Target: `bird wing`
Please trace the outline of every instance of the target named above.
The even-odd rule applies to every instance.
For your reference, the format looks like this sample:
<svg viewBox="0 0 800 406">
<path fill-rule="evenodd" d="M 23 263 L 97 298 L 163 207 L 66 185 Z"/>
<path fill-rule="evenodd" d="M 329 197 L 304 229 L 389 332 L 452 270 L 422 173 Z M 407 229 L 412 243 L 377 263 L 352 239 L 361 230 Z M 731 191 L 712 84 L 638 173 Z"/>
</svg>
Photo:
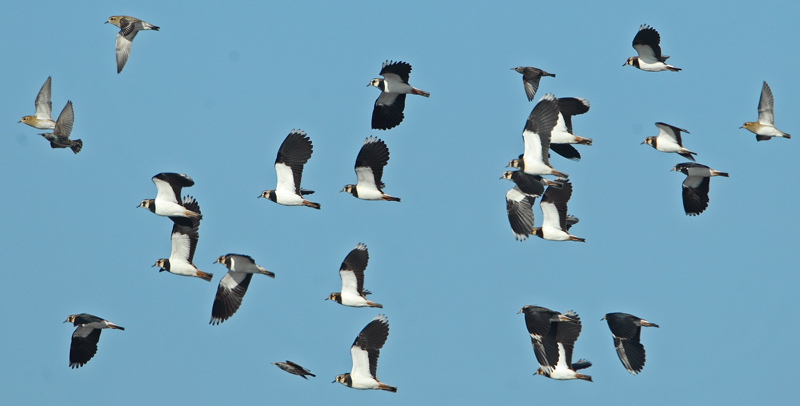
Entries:
<svg viewBox="0 0 800 406">
<path fill-rule="evenodd" d="M 563 117 L 564 122 L 568 133 L 573 134 L 571 119 L 572 116 L 587 113 L 590 107 L 588 100 L 581 98 L 567 97 L 565 98 L 558 98 L 559 111 Z"/>
<path fill-rule="evenodd" d="M 57 119 L 53 133 L 54 134 L 62 137 L 69 138 L 73 127 L 74 118 L 74 114 L 72 105 L 71 101 L 68 101 Z"/>
<path fill-rule="evenodd" d="M 398 62 L 387 61 L 382 64 L 382 68 L 379 74 L 384 77 L 388 81 L 400 81 L 403 83 L 408 83 L 410 71 L 412 70 L 411 65 L 405 62 L 398 61 Z"/>
<path fill-rule="evenodd" d="M 381 92 L 374 105 L 371 124 L 372 128 L 382 130 L 390 129 L 400 124 L 404 118 L 403 112 L 405 105 L 406 94 L 401 94 Z"/>
<path fill-rule="evenodd" d="M 637 335 L 637 340 L 631 340 L 614 336 L 614 343 L 617 354 L 624 367 L 632 374 L 636 374 L 641 371 L 645 363 L 645 351 L 643 346 L 639 341 Z"/>
<path fill-rule="evenodd" d="M 512 180 L 519 189 L 519 191 L 527 195 L 537 197 L 542 195 L 544 191 L 544 186 L 542 182 L 542 177 L 537 175 L 530 175 L 520 171 L 516 171 L 512 173 Z"/>
<path fill-rule="evenodd" d="M 525 146 L 525 160 L 532 159 L 541 159 L 544 164 L 549 166 L 548 152 L 550 145 L 550 138 L 552 130 L 556 126 L 558 119 L 558 102 L 552 94 L 546 94 L 537 104 L 532 111 L 527 120 L 523 133 L 523 138 Z"/>
<path fill-rule="evenodd" d="M 170 258 L 180 258 L 192 264 L 194 254 L 199 236 L 198 230 L 199 226 L 199 219 L 193 216 L 190 220 L 191 225 L 187 225 L 187 221 L 174 221 L 171 237 L 171 249 Z M 187 209 L 199 213 L 199 211 L 191 209 L 198 206 L 193 200 L 195 206 L 183 204 Z"/>
<path fill-rule="evenodd" d="M 353 365 L 350 375 L 357 375 L 370 376 L 377 380 L 376 374 L 379 351 L 383 346 L 388 337 L 389 329 L 388 321 L 384 315 L 379 315 L 372 320 L 359 334 L 351 347 L 351 354 Z"/>
<path fill-rule="evenodd" d="M 570 144 L 550 144 L 550 150 L 565 158 L 575 161 L 579 161 L 581 158 L 579 151 Z"/>
<path fill-rule="evenodd" d="M 538 71 L 534 74 L 530 74 L 526 71 L 523 75 L 523 82 L 526 95 L 529 101 L 533 100 L 538 89 L 541 77 L 541 71 L 536 70 Z"/>
<path fill-rule="evenodd" d="M 548 187 L 543 196 L 540 205 L 543 216 L 543 223 L 542 227 L 551 227 L 559 229 L 566 232 L 567 228 L 566 222 L 567 218 L 567 203 L 571 196 L 572 190 L 572 186 L 570 182 L 564 180 L 562 188 Z"/>
<path fill-rule="evenodd" d="M 655 123 L 659 131 L 657 138 L 662 139 L 666 138 L 668 140 L 673 143 L 676 143 L 680 146 L 682 146 L 681 132 L 685 132 L 688 133 L 688 131 L 662 122 Z"/>
<path fill-rule="evenodd" d="M 35 100 L 35 117 L 39 119 L 51 119 L 52 110 L 51 95 L 51 78 L 49 76 L 41 88 Z"/>
<path fill-rule="evenodd" d="M 707 208 L 709 200 L 708 193 L 709 193 L 710 177 L 692 176 L 687 176 L 682 185 L 682 196 L 684 208 L 686 214 L 692 216 L 700 214 Z"/>
<path fill-rule="evenodd" d="M 538 308 L 541 310 L 531 311 L 525 311 L 525 320 L 527 329 L 531 338 L 531 341 L 535 356 L 541 368 L 547 372 L 551 372 L 557 361 L 557 344 L 555 339 L 557 332 L 557 322 L 551 322 L 551 318 L 557 313 L 551 310 L 543 308 Z"/>
<path fill-rule="evenodd" d="M 97 349 L 97 344 L 102 330 L 90 327 L 78 326 L 72 336 L 70 348 L 70 362 L 69 366 L 72 368 L 77 368 L 82 366 L 88 362 L 96 353 Z"/>
<path fill-rule="evenodd" d="M 534 216 L 532 208 L 536 198 L 523 193 L 517 186 L 515 186 L 506 193 L 506 206 L 509 222 L 513 233 L 516 239 L 520 241 L 527 239 L 534 227 Z"/>
<path fill-rule="evenodd" d="M 382 180 L 383 169 L 388 162 L 389 158 L 389 151 L 384 141 L 371 136 L 365 140 L 360 150 L 355 163 L 355 169 L 358 180 L 358 184 L 370 185 L 379 190 L 383 187 Z"/>
<path fill-rule="evenodd" d="M 343 294 L 346 290 L 355 295 L 364 296 L 363 286 L 364 282 L 364 272 L 368 264 L 369 257 L 367 247 L 360 242 L 346 257 L 342 263 L 339 272 L 342 283 L 342 292 Z"/>
<path fill-rule="evenodd" d="M 573 315 L 576 321 L 566 321 L 558 322 L 558 329 L 556 338 L 559 348 L 559 354 L 558 365 L 559 367 L 563 366 L 571 370 L 572 362 L 572 354 L 575 342 L 580 334 L 582 328 L 581 323 L 577 315 Z"/>
<path fill-rule="evenodd" d="M 117 34 L 116 41 L 116 56 L 117 70 L 119 74 L 126 64 L 130 54 L 132 41 L 138 31 L 134 31 L 129 35 L 124 35 L 122 30 Z"/>
<path fill-rule="evenodd" d="M 252 278 L 253 273 L 244 273 L 229 271 L 220 281 L 213 305 L 210 324 L 216 325 L 230 318 L 239 308 Z"/>
<path fill-rule="evenodd" d="M 758 122 L 762 124 L 774 125 L 774 118 L 773 107 L 774 105 L 773 96 L 770 88 L 764 80 L 762 90 L 759 102 L 758 111 L 759 113 Z"/>
<path fill-rule="evenodd" d="M 313 152 L 313 147 L 309 137 L 304 132 L 292 130 L 280 146 L 275 163 L 275 167 L 277 178 L 277 183 L 276 190 L 280 189 L 301 195 L 300 187 L 303 168 L 304 164 L 308 161 Z"/>
<path fill-rule="evenodd" d="M 632 45 L 635 50 L 637 51 L 639 59 L 647 63 L 663 62 L 660 47 L 660 36 L 656 30 L 651 27 L 643 24 L 634 38 Z"/>
<path fill-rule="evenodd" d="M 194 181 L 188 176 L 184 174 L 174 173 L 160 173 L 151 178 L 157 189 L 157 195 L 155 199 L 167 201 L 177 204 L 181 204 L 181 191 L 183 187 L 190 187 L 194 185 Z"/>
</svg>

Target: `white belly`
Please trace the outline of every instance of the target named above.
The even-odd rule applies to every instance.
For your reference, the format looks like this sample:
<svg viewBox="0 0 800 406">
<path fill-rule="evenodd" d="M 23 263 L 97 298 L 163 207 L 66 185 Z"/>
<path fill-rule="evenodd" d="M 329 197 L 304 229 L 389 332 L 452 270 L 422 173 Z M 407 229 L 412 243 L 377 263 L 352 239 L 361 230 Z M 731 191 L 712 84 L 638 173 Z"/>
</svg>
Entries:
<svg viewBox="0 0 800 406">
<path fill-rule="evenodd" d="M 298 206 L 303 204 L 303 198 L 292 191 L 287 191 L 279 189 L 275 191 L 277 203 L 284 205 L 291 206 Z"/>
<path fill-rule="evenodd" d="M 551 137 L 550 144 L 574 144 L 576 141 L 576 137 L 568 132 L 564 131 L 555 131 L 555 130 L 551 133 Z"/>
<path fill-rule="evenodd" d="M 185 215 L 186 209 L 182 206 L 178 204 L 168 201 L 156 199 L 155 202 L 156 209 L 154 214 L 165 216 L 186 217 Z"/>
<path fill-rule="evenodd" d="M 382 200 L 383 194 L 375 188 L 369 186 L 357 185 L 356 188 L 359 199 L 368 200 Z"/>
<path fill-rule="evenodd" d="M 353 307 L 367 307 L 368 305 L 366 299 L 360 296 L 347 293 L 342 293 L 341 296 L 342 301 L 342 305 Z"/>
</svg>

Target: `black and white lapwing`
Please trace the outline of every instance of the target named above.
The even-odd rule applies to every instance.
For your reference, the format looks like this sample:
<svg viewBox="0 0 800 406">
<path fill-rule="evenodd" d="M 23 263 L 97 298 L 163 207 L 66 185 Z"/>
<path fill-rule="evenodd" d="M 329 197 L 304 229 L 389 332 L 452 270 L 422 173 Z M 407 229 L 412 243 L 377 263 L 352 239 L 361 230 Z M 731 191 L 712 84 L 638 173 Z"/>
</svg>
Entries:
<svg viewBox="0 0 800 406">
<path fill-rule="evenodd" d="M 576 313 L 569 311 L 563 314 L 543 307 L 526 305 L 518 313 L 524 313 L 527 330 L 529 332 L 534 353 L 540 366 L 535 374 L 542 375 L 558 380 L 581 379 L 591 381 L 591 376 L 579 374 L 575 371 L 590 367 L 591 363 L 583 359 L 576 363 L 571 362 L 574 343 L 577 339 L 581 330 L 581 324 L 580 319 Z"/>
<path fill-rule="evenodd" d="M 682 184 L 682 197 L 685 213 L 690 216 L 695 216 L 705 211 L 708 205 L 709 199 L 708 195 L 709 191 L 710 177 L 716 176 L 729 177 L 728 173 L 718 171 L 710 168 L 704 165 L 692 162 L 677 164 L 671 171 L 677 171 L 686 175 L 687 177 Z"/>
<path fill-rule="evenodd" d="M 654 28 L 643 24 L 634 38 L 632 45 L 637 52 L 638 56 L 634 57 L 629 57 L 624 65 L 630 65 L 644 71 L 655 72 L 668 70 L 677 72 L 682 69 L 664 63 L 670 57 L 661 54 L 660 41 L 660 35 Z"/>
<path fill-rule="evenodd" d="M 628 372 L 634 375 L 642 371 L 645 363 L 645 351 L 643 346 L 640 342 L 641 327 L 659 327 L 658 325 L 630 314 L 624 313 L 616 312 L 607 314 L 600 320 L 606 320 L 612 333 L 615 348 L 620 360 Z"/>
<path fill-rule="evenodd" d="M 338 382 L 348 387 L 361 390 L 378 389 L 397 393 L 397 388 L 380 382 L 376 374 L 378 359 L 380 352 L 388 337 L 389 331 L 389 325 L 386 316 L 378 315 L 360 332 L 350 349 L 352 361 L 352 368 L 350 373 L 341 374 L 336 376 L 334 382 Z"/>
<path fill-rule="evenodd" d="M 192 262 L 199 236 L 198 232 L 200 220 L 200 216 L 193 217 L 171 217 L 174 223 L 171 235 L 171 251 L 169 259 L 161 259 L 157 260 L 153 267 L 160 267 L 159 272 L 166 271 L 174 274 L 201 278 L 206 281 L 211 281 L 213 274 L 208 273 L 198 270 Z M 200 207 L 192 196 L 186 196 L 183 201 L 183 205 L 186 209 L 195 213 L 200 214 Z"/>
<path fill-rule="evenodd" d="M 690 151 L 682 146 L 681 132 L 689 133 L 688 131 L 662 122 L 655 123 L 659 131 L 658 135 L 655 137 L 651 136 L 646 138 L 642 143 L 642 145 L 646 144 L 651 146 L 658 151 L 669 153 L 676 153 L 695 162 L 693 155 L 698 155 L 694 152 Z"/>
<path fill-rule="evenodd" d="M 371 307 L 382 308 L 382 305 L 366 299 L 366 295 L 372 293 L 363 288 L 364 280 L 364 272 L 368 264 L 369 256 L 367 248 L 363 243 L 359 243 L 345 258 L 340 267 L 339 273 L 341 281 L 341 292 L 331 293 L 326 300 L 332 300 L 343 305 L 353 307 Z"/>
<path fill-rule="evenodd" d="M 116 37 L 116 58 L 117 72 L 119 74 L 126 64 L 130 54 L 132 42 L 139 31 L 146 30 L 153 30 L 157 31 L 161 28 L 136 18 L 128 16 L 111 16 L 106 22 L 118 27 L 120 30 Z"/>
<path fill-rule="evenodd" d="M 757 122 L 745 122 L 741 128 L 745 128 L 755 134 L 757 141 L 765 141 L 775 137 L 791 138 L 790 134 L 785 133 L 774 127 L 774 102 L 772 93 L 770 88 L 764 80 L 758 107 L 758 118 Z"/>
<path fill-rule="evenodd" d="M 52 111 L 51 94 L 51 77 L 48 77 L 40 89 L 35 100 L 35 114 L 31 116 L 23 116 L 19 122 L 38 129 L 54 129 L 56 123 L 51 116 Z"/>
<path fill-rule="evenodd" d="M 367 86 L 373 86 L 381 90 L 381 92 L 374 105 L 371 125 L 373 129 L 384 130 L 390 129 L 400 124 L 404 118 L 403 109 L 404 111 L 406 94 L 414 94 L 429 97 L 430 93 L 421 90 L 413 87 L 408 84 L 409 76 L 411 69 L 411 65 L 405 62 L 397 62 L 387 61 L 382 64 L 380 74 L 384 79 L 378 78 L 372 79 Z"/>
<path fill-rule="evenodd" d="M 536 175 L 553 175 L 566 178 L 567 174 L 554 170 L 549 162 L 549 154 L 551 134 L 556 125 L 559 115 L 558 100 L 551 94 L 545 94 L 534 108 L 528 118 L 523 132 L 524 152 L 521 158 L 512 160 L 508 166 L 522 170 L 525 174 Z"/>
<path fill-rule="evenodd" d="M 76 328 L 72 335 L 70 348 L 69 363 L 70 368 L 79 368 L 93 358 L 97 351 L 97 344 L 99 340 L 102 329 L 110 328 L 112 329 L 125 330 L 124 328 L 101 318 L 85 313 L 69 315 L 63 323 L 72 323 Z"/>
<path fill-rule="evenodd" d="M 558 98 L 559 113 L 558 120 L 555 127 L 551 133 L 550 150 L 568 159 L 578 161 L 581 157 L 580 153 L 570 144 L 577 144 L 591 146 L 594 140 L 573 135 L 572 116 L 583 114 L 589 111 L 590 106 L 588 100 L 581 98 L 565 97 L 567 98 Z"/>
<path fill-rule="evenodd" d="M 160 216 L 175 217 L 184 217 L 189 218 L 193 217 L 202 218 L 201 214 L 188 209 L 182 204 L 181 191 L 183 187 L 190 187 L 194 185 L 194 181 L 188 175 L 177 173 L 159 173 L 151 178 L 157 189 L 157 194 L 155 199 L 146 199 L 142 200 L 138 207 L 143 207 Z"/>
<path fill-rule="evenodd" d="M 561 179 L 561 186 L 549 186 L 543 195 L 540 203 L 540 207 L 542 211 L 542 227 L 535 227 L 530 233 L 546 240 L 559 241 L 572 241 L 585 242 L 585 239 L 574 236 L 568 233 L 572 225 L 577 224 L 578 220 L 576 217 L 567 214 L 567 205 L 572 193 L 572 185 L 567 179 Z"/>
<path fill-rule="evenodd" d="M 516 239 L 520 241 L 527 239 L 534 227 L 534 216 L 532 208 L 535 202 L 536 197 L 523 192 L 520 187 L 516 185 L 506 193 L 506 207 L 508 219 L 513 233 Z"/>
<path fill-rule="evenodd" d="M 530 103 L 533 100 L 536 92 L 538 90 L 540 79 L 544 76 L 556 77 L 557 76 L 534 67 L 524 66 L 519 66 L 511 69 L 523 75 L 522 78 L 526 95 Z"/>
<path fill-rule="evenodd" d="M 50 142 L 50 146 L 54 149 L 59 148 L 69 148 L 76 154 L 81 151 L 83 143 L 81 139 L 72 140 L 69 138 L 73 127 L 74 119 L 74 114 L 71 101 L 68 101 L 57 119 L 54 129 L 52 133 L 41 133 L 40 135 Z"/>
<path fill-rule="evenodd" d="M 299 365 L 291 361 L 287 360 L 286 362 L 273 362 L 272 364 L 287 372 L 291 374 L 297 375 L 307 380 L 306 376 L 310 376 L 315 377 L 316 375 L 312 374 L 310 371 Z"/>
<path fill-rule="evenodd" d="M 390 196 L 385 194 L 382 190 L 385 186 L 382 182 L 382 178 L 383 170 L 389 159 L 389 151 L 384 141 L 370 135 L 364 142 L 357 156 L 355 164 L 355 170 L 357 177 L 357 185 L 349 184 L 344 187 L 341 192 L 346 192 L 362 200 L 380 200 L 400 202 L 400 198 Z"/>
<path fill-rule="evenodd" d="M 320 204 L 308 201 L 302 196 L 315 193 L 313 191 L 300 188 L 304 163 L 308 161 L 312 154 L 313 148 L 311 141 L 304 131 L 293 129 L 287 136 L 281 145 L 274 165 L 277 177 L 276 190 L 265 190 L 259 197 L 266 198 L 281 205 L 292 206 L 305 206 L 320 210 Z"/>
<path fill-rule="evenodd" d="M 224 265 L 228 270 L 227 274 L 220 280 L 218 288 L 213 305 L 211 319 L 209 324 L 217 325 L 231 317 L 237 311 L 241 304 L 243 298 L 251 281 L 253 274 L 262 274 L 274 278 L 275 274 L 256 264 L 250 256 L 235 254 L 228 254 L 223 256 L 219 256 L 214 263 L 219 263 Z"/>
</svg>

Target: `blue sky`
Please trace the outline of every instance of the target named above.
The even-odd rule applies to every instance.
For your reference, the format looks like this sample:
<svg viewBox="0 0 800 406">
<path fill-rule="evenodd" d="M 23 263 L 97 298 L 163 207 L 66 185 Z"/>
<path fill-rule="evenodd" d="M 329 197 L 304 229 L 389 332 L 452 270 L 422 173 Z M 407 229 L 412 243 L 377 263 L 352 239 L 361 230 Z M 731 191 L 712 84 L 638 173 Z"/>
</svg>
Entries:
<svg viewBox="0 0 800 406">
<path fill-rule="evenodd" d="M 796 20 L 800 6 L 790 2 L 619 2 L 615 7 L 595 2 L 495 2 L 479 5 L 451 2 L 226 2 L 216 5 L 108 2 L 9 4 L 0 19 L 5 34 L 0 95 L 2 241 L 6 277 L 0 295 L 7 317 L 1 331 L 0 397 L 9 404 L 253 404 L 295 402 L 301 404 L 495 404 L 564 403 L 609 405 L 631 400 L 656 405 L 786 403 L 794 399 L 799 278 L 797 274 L 797 139 L 757 142 L 741 123 L 755 120 L 763 80 L 773 88 L 777 128 L 799 135 Z M 526 101 L 519 74 L 509 68 L 530 64 L 558 75 L 542 80 L 536 99 L 547 93 L 589 99 L 592 110 L 573 120 L 575 134 L 595 139 L 578 163 L 553 156 L 553 167 L 569 174 L 575 189 L 568 210 L 581 220 L 571 231 L 588 242 L 515 241 L 505 214 L 504 194 L 513 184 L 499 179 L 508 161 L 522 152 L 521 131 L 534 104 Z M 368 245 L 370 256 L 365 285 L 389 319 L 391 333 L 379 359 L 378 378 L 399 388 L 397 393 L 355 391 L 329 382 L 351 368 L 349 345 L 379 310 L 346 308 L 323 299 L 339 289 L 338 266 L 359 241 Z M 151 176 L 164 171 L 187 173 L 197 184 L 184 192 L 197 198 L 204 215 L 194 264 L 216 276 L 211 283 L 159 272 L 150 265 L 169 254 L 171 222 L 135 207 L 141 199 L 155 197 Z M 558 382 L 532 375 L 537 366 L 520 310 L 526 303 L 579 312 L 584 324 L 574 357 L 591 359 L 594 382 Z M 684 159 L 639 144 L 656 133 L 657 120 L 687 129 L 683 144 L 703 163 L 731 175 L 711 180 L 709 210 L 697 217 L 686 217 L 680 200 L 683 175 L 668 171 Z M 306 130 L 315 147 L 302 181 L 322 210 L 280 206 L 255 196 L 275 186 L 274 157 L 283 138 L 294 128 Z M 364 87 L 388 58 L 412 64 L 410 84 L 431 93 L 430 99 L 408 96 L 403 124 L 389 131 L 370 130 L 370 115 L 378 90 Z M 211 262 L 228 252 L 249 254 L 277 278 L 255 276 L 239 312 L 218 327 L 208 325 L 214 294 L 225 267 Z M 52 76 L 53 118 L 70 99 L 75 111 L 74 137 L 85 141 L 81 153 L 51 149 L 37 130 L 16 122 L 33 111 L 33 99 L 47 76 Z M 356 180 L 352 165 L 364 139 L 372 134 L 386 141 L 392 155 L 383 175 L 387 194 L 403 198 L 401 203 L 360 201 L 338 190 Z M 603 314 L 627 311 L 662 326 L 642 332 L 648 362 L 640 376 L 629 376 L 617 358 Z M 125 327 L 126 331 L 104 331 L 95 358 L 78 371 L 67 368 L 71 326 L 61 323 L 69 314 L 89 312 Z M 649 73 L 623 66 L 640 23 L 660 31 L 663 51 L 682 72 Z M 103 24 L 110 15 L 132 15 L 162 28 L 137 35 L 126 69 L 116 74 L 114 52 L 115 27 Z M 289 358 L 318 375 L 306 382 L 269 364 Z"/>
</svg>

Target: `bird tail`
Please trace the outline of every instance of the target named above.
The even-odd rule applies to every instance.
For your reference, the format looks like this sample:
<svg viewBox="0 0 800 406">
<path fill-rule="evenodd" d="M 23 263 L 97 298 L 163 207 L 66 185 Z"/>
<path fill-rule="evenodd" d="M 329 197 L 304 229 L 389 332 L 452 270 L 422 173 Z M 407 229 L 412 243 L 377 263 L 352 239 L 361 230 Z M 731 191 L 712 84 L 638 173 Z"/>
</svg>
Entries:
<svg viewBox="0 0 800 406">
<path fill-rule="evenodd" d="M 198 270 L 196 274 L 196 276 L 206 281 L 211 281 L 212 277 L 213 279 L 213 274 L 203 272 L 203 271 Z"/>
<path fill-rule="evenodd" d="M 576 373 L 576 378 L 578 379 L 585 380 L 593 383 L 592 378 L 590 375 L 585 375 Z"/>
<path fill-rule="evenodd" d="M 394 197 L 387 195 L 384 194 L 382 197 L 382 200 L 389 201 L 393 201 L 400 202 L 401 200 L 400 198 Z"/>
<path fill-rule="evenodd" d="M 666 65 L 667 69 L 671 71 L 677 72 L 682 70 L 683 69 L 679 68 L 669 65 Z"/>
<path fill-rule="evenodd" d="M 146 29 L 158 31 L 160 30 L 160 27 L 142 21 L 143 25 L 143 28 Z"/>
<path fill-rule="evenodd" d="M 260 266 L 257 266 L 260 272 L 261 273 L 268 276 L 272 278 L 275 278 L 275 274 L 274 273 L 267 270 Z"/>
<path fill-rule="evenodd" d="M 712 176 L 716 176 L 729 177 L 729 174 L 725 172 L 715 171 L 717 170 L 712 170 Z"/>
<path fill-rule="evenodd" d="M 380 304 L 367 300 L 367 303 L 369 307 L 382 308 L 384 307 Z"/>
<path fill-rule="evenodd" d="M 586 145 L 591 146 L 593 142 L 593 140 L 589 138 L 577 137 L 576 135 L 576 143 L 582 145 Z"/>
<path fill-rule="evenodd" d="M 392 386 L 381 383 L 379 383 L 379 389 L 389 391 L 395 393 L 397 392 L 397 387 Z"/>
<path fill-rule="evenodd" d="M 659 327 L 657 324 L 649 322 L 646 320 L 641 319 L 641 325 L 647 327 L 654 327 L 658 328 Z"/>
<path fill-rule="evenodd" d="M 684 149 L 683 151 L 679 152 L 679 156 L 680 155 L 683 157 L 692 161 L 695 161 L 695 158 L 691 155 L 697 155 L 697 153 Z"/>
<path fill-rule="evenodd" d="M 411 89 L 411 93 L 413 94 L 420 95 L 425 97 L 429 97 L 430 95 L 430 93 L 413 87 Z"/>
<path fill-rule="evenodd" d="M 305 200 L 303 200 L 302 204 L 305 206 L 314 208 L 315 209 L 319 210 L 321 207 L 319 203 L 316 203 Z"/>
<path fill-rule="evenodd" d="M 782 137 L 783 136 L 785 138 L 790 139 L 791 137 L 791 135 L 786 133 L 783 133 Z"/>
<path fill-rule="evenodd" d="M 570 235 L 569 239 L 570 241 L 585 242 L 585 239 L 580 237 L 572 236 Z"/>
<path fill-rule="evenodd" d="M 569 176 L 568 174 L 564 173 L 554 170 L 553 169 L 551 174 L 554 175 L 559 178 L 568 178 Z"/>
<path fill-rule="evenodd" d="M 70 147 L 75 154 L 76 154 L 81 151 L 83 144 L 82 140 L 78 139 L 76 141 L 75 139 Z"/>
<path fill-rule="evenodd" d="M 124 331 L 125 329 L 124 327 L 118 326 L 112 323 L 108 322 L 108 328 L 121 330 Z"/>
</svg>

